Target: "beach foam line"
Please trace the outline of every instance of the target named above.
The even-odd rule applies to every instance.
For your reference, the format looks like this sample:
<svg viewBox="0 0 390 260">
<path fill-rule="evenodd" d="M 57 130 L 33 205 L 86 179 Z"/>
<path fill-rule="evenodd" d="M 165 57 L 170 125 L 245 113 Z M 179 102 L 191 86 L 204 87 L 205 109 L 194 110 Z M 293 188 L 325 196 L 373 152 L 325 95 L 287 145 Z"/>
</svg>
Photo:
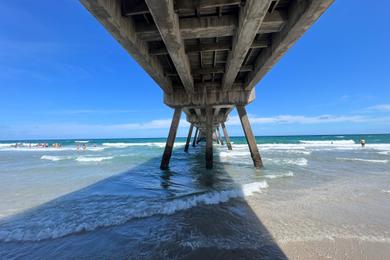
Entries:
<svg viewBox="0 0 390 260">
<path fill-rule="evenodd" d="M 382 190 L 383 193 L 387 193 L 390 194 L 390 190 Z"/>
<path fill-rule="evenodd" d="M 75 143 L 89 143 L 89 141 L 87 140 L 76 140 Z"/>
<path fill-rule="evenodd" d="M 356 144 L 354 140 L 320 140 L 322 141 L 316 140 L 300 140 L 299 142 L 302 144 L 320 145 L 345 145 Z"/>
<path fill-rule="evenodd" d="M 369 159 L 353 158 L 344 158 L 338 157 L 335 159 L 339 160 L 350 161 L 359 161 L 363 162 L 378 163 L 388 163 L 389 161 L 390 160 L 385 160 Z"/>
<path fill-rule="evenodd" d="M 54 156 L 48 155 L 44 155 L 39 159 L 46 160 L 55 161 L 68 160 L 74 158 L 71 156 Z"/>
<path fill-rule="evenodd" d="M 381 151 L 383 152 L 378 152 L 378 154 L 385 155 L 390 155 L 390 151 Z"/>
<path fill-rule="evenodd" d="M 101 162 L 101 161 L 113 159 L 113 156 L 101 157 L 88 157 L 80 156 L 75 159 L 75 160 L 79 162 Z"/>
<path fill-rule="evenodd" d="M 240 188 L 218 191 L 214 191 L 193 195 L 187 195 L 170 200 L 162 201 L 158 199 L 150 201 L 142 200 L 135 200 L 126 196 L 92 196 L 81 199 L 58 201 L 52 205 L 40 209 L 32 214 L 27 214 L 18 218 L 7 222 L 7 220 L 0 222 L 0 241 L 10 242 L 13 241 L 36 241 L 57 238 L 80 232 L 92 231 L 98 228 L 118 225 L 123 224 L 132 219 L 148 217 L 156 215 L 170 215 L 176 212 L 189 209 L 201 205 L 214 205 L 226 202 L 232 199 L 239 198 L 244 198 L 261 192 L 269 186 L 266 181 L 244 184 Z M 84 214 L 79 214 L 81 210 Z"/>
</svg>

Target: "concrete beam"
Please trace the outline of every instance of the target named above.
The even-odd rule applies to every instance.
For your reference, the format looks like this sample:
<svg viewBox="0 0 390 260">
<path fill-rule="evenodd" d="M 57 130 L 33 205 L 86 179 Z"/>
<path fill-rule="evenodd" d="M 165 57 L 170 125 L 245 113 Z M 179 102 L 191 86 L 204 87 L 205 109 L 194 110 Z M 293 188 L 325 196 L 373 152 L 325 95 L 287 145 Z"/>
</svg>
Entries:
<svg viewBox="0 0 390 260">
<path fill-rule="evenodd" d="M 208 105 L 216 106 L 221 105 L 227 106 L 232 105 L 238 105 L 236 104 L 246 105 L 254 100 L 255 96 L 255 92 L 253 88 L 251 91 L 245 91 L 241 88 L 234 88 L 229 91 L 221 92 L 220 88 L 211 86 L 209 87 L 203 89 L 205 90 L 198 90 L 193 93 L 193 95 L 189 95 L 182 89 L 177 89 L 174 93 L 164 95 L 164 103 L 169 106 L 173 108 L 178 107 L 204 107 Z"/>
<path fill-rule="evenodd" d="M 175 12 L 178 12 L 192 10 L 208 8 L 212 8 L 233 5 L 239 5 L 241 2 L 241 0 L 205 0 L 191 1 L 186 0 L 182 1 L 178 1 L 175 6 Z M 126 1 L 122 1 L 123 11 L 123 15 L 128 16 L 136 15 L 145 14 L 149 13 L 149 10 L 147 6 L 144 1 L 134 0 L 130 0 Z"/>
<path fill-rule="evenodd" d="M 333 2 L 334 0 L 305 0 L 301 1 L 293 1 L 289 9 L 288 14 L 289 19 L 281 31 L 272 37 L 272 46 L 261 53 L 255 62 L 255 70 L 248 75 L 245 85 L 247 90 L 253 89 L 255 86 L 288 50 L 325 11 Z"/>
<path fill-rule="evenodd" d="M 181 114 L 182 109 L 177 107 L 174 111 L 174 113 L 171 124 L 168 137 L 166 143 L 160 167 L 160 169 L 164 170 L 168 169 L 169 163 L 171 156 L 176 136 Z"/>
<path fill-rule="evenodd" d="M 216 74 L 220 74 L 225 73 L 225 67 L 219 66 L 218 67 L 206 68 L 196 69 L 192 70 L 192 75 L 206 75 L 215 73 Z M 251 65 L 246 65 L 248 66 L 243 66 L 239 68 L 239 72 L 249 72 L 253 71 L 253 66 Z M 165 75 L 170 76 L 178 76 L 178 74 L 173 72 L 167 72 L 169 73 L 165 73 Z"/>
<path fill-rule="evenodd" d="M 195 45 L 186 47 L 186 54 L 197 54 L 200 52 L 224 51 L 232 50 L 231 49 L 231 43 L 229 42 L 214 42 L 216 43 L 211 43 Z M 264 39 L 254 41 L 250 47 L 250 48 L 254 49 L 265 48 L 269 46 L 269 41 Z M 168 52 L 164 46 L 163 48 L 157 49 L 150 49 L 149 52 L 150 55 L 166 55 L 169 53 Z"/>
<path fill-rule="evenodd" d="M 179 26 L 179 19 L 177 15 L 174 10 L 174 0 L 145 0 L 154 19 L 155 23 L 158 28 L 162 38 L 178 73 L 182 82 L 182 83 L 188 94 L 193 93 L 194 89 L 194 85 L 193 78 L 191 74 L 191 69 L 189 61 L 187 55 L 185 54 L 184 43 L 180 33 Z"/>
<path fill-rule="evenodd" d="M 137 36 L 135 26 L 132 20 L 122 16 L 120 2 L 115 0 L 79 0 L 87 9 L 90 13 L 94 15 L 97 19 L 114 37 L 123 47 L 143 68 L 154 80 L 161 88 L 166 93 L 172 93 L 172 84 L 169 78 L 164 76 L 163 68 L 157 58 L 153 57 L 148 54 L 148 45 Z"/>
<path fill-rule="evenodd" d="M 241 4 L 241 0 L 199 0 L 195 1 L 181 0 L 182 1 L 177 1 L 176 5 L 176 9 L 181 11 L 188 10 L 193 10 L 207 8 L 213 8 L 225 6 L 234 5 L 239 5 Z"/>
<path fill-rule="evenodd" d="M 221 17 L 213 16 L 207 16 L 192 18 L 181 18 L 179 21 L 180 32 L 182 39 L 207 38 L 219 36 L 219 37 L 226 36 L 233 36 L 238 24 L 237 17 L 234 15 L 225 15 Z M 286 20 L 286 16 L 284 12 L 276 11 L 271 14 L 269 12 L 265 18 L 262 25 L 257 33 L 266 33 L 279 32 L 282 28 Z M 152 24 L 140 24 L 137 28 L 137 34 L 139 38 L 145 41 L 158 41 L 162 39 L 158 30 L 157 27 Z"/>
<path fill-rule="evenodd" d="M 239 25 L 237 29 L 236 33 L 233 39 L 233 43 L 232 50 L 229 54 L 227 60 L 225 73 L 223 77 L 222 83 L 222 87 L 224 91 L 228 90 L 232 87 L 235 80 L 243 62 L 257 34 L 271 4 L 273 0 L 265 0 L 261 1 L 255 0 L 247 0 L 244 7 L 241 10 L 239 16 Z"/>
</svg>

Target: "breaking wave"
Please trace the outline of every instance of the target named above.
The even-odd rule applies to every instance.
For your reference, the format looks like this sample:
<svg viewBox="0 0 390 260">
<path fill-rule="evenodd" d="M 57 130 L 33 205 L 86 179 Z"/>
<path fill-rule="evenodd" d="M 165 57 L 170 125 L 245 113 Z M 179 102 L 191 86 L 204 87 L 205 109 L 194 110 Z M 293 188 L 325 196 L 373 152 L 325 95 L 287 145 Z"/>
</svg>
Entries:
<svg viewBox="0 0 390 260">
<path fill-rule="evenodd" d="M 280 164 L 294 164 L 300 166 L 307 166 L 308 162 L 309 161 L 305 158 L 289 159 L 269 158 L 271 159 L 265 159 L 272 162 Z"/>
<path fill-rule="evenodd" d="M 49 207 L 42 208 L 38 211 L 9 221 L 0 222 L 0 241 L 37 241 L 41 240 L 61 237 L 79 232 L 92 231 L 100 227 L 104 227 L 122 224 L 132 219 L 137 218 L 149 217 L 155 215 L 170 215 L 178 211 L 189 209 L 201 205 L 213 205 L 226 202 L 235 198 L 243 198 L 247 196 L 251 196 L 255 193 L 260 193 L 269 186 L 266 181 L 261 181 L 242 185 L 241 188 L 218 191 L 214 191 L 196 195 L 187 195 L 176 199 L 163 201 L 159 200 L 151 201 L 147 201 L 141 200 L 135 201 L 127 196 L 98 196 L 88 197 L 84 199 L 66 200 L 61 203 L 65 204 L 68 203 L 72 205 L 63 205 L 59 207 L 59 201 Z M 66 207 L 66 212 L 62 209 Z M 81 209 L 83 214 L 79 214 Z"/>
<path fill-rule="evenodd" d="M 135 146 L 141 146 L 158 147 L 165 147 L 165 143 L 163 142 L 159 142 L 141 143 L 125 143 L 121 142 L 123 143 L 103 143 L 102 145 L 107 147 L 114 148 L 125 148 Z M 175 146 L 185 145 L 185 143 L 181 142 L 182 143 L 178 142 L 180 143 L 175 143 Z"/>
<path fill-rule="evenodd" d="M 290 172 L 280 174 L 272 175 L 274 174 L 270 175 L 264 175 L 265 178 L 273 179 L 287 177 L 293 177 L 294 175 L 292 171 L 288 171 Z"/>
<path fill-rule="evenodd" d="M 388 160 L 383 160 L 369 159 L 353 158 L 343 158 L 337 157 L 339 158 L 335 158 L 339 160 L 350 161 L 358 161 L 374 163 L 387 163 L 390 161 Z"/>
<path fill-rule="evenodd" d="M 48 155 L 44 155 L 42 156 L 41 157 L 42 161 L 43 160 L 58 161 L 72 159 L 72 156 L 54 156 Z"/>
<path fill-rule="evenodd" d="M 101 161 L 113 159 L 113 157 L 112 156 L 102 157 L 86 157 L 80 156 L 76 158 L 76 161 L 81 162 L 101 162 Z"/>
<path fill-rule="evenodd" d="M 354 140 L 331 140 L 321 141 L 303 140 L 298 141 L 302 144 L 319 145 L 345 145 L 356 144 Z"/>
</svg>

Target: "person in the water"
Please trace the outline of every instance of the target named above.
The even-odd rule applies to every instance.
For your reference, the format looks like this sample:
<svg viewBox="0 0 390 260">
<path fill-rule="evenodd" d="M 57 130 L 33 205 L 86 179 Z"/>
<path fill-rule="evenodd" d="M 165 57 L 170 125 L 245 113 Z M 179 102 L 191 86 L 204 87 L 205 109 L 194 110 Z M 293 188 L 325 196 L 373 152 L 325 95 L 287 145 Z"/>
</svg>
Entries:
<svg viewBox="0 0 390 260">
<path fill-rule="evenodd" d="M 366 140 L 362 139 L 360 141 L 361 146 L 364 147 L 366 142 L 364 141 Z"/>
</svg>

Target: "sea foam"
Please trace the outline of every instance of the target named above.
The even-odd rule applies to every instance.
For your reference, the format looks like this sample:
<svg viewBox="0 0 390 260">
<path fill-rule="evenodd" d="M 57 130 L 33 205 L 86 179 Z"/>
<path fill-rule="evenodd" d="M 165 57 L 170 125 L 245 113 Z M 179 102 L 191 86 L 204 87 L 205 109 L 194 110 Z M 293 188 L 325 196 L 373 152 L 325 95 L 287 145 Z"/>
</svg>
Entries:
<svg viewBox="0 0 390 260">
<path fill-rule="evenodd" d="M 268 175 L 264 175 L 265 178 L 273 179 L 280 178 L 289 177 L 293 177 L 294 175 L 292 171 L 290 171 L 286 173 L 276 174 Z"/>
<path fill-rule="evenodd" d="M 76 158 L 76 161 L 81 162 L 101 162 L 101 161 L 113 159 L 113 157 L 112 156 L 100 157 L 88 157 L 80 156 Z"/>
<path fill-rule="evenodd" d="M 42 156 L 41 157 L 42 161 L 43 160 L 58 161 L 72 159 L 72 156 L 54 156 L 48 155 L 44 155 Z"/>
</svg>

